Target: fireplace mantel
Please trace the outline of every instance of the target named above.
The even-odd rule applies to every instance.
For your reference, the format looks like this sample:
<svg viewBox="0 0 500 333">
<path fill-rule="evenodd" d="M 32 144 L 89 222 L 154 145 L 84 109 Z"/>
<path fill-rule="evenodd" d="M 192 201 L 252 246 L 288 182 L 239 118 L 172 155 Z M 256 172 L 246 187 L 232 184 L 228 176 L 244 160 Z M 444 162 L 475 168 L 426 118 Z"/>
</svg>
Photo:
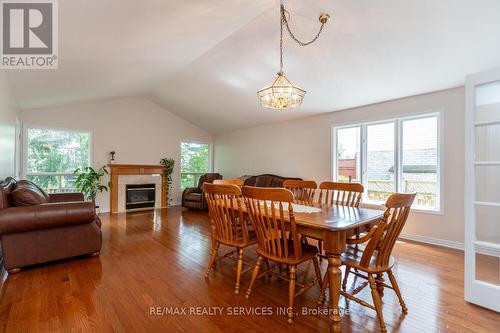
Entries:
<svg viewBox="0 0 500 333">
<path fill-rule="evenodd" d="M 166 180 L 163 174 L 164 168 L 162 165 L 153 165 L 131 164 L 109 164 L 110 172 L 111 185 L 110 194 L 110 207 L 111 213 L 118 213 L 118 191 L 119 175 L 161 175 L 162 179 L 161 204 L 162 208 L 167 206 L 167 197 L 165 189 L 166 187 Z"/>
</svg>

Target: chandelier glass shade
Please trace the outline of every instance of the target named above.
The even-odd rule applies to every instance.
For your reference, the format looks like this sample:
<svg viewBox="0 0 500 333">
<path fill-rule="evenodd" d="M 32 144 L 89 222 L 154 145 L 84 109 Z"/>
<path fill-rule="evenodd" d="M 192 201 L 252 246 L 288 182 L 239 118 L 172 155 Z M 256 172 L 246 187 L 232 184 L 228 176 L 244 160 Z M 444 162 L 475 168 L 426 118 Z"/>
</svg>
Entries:
<svg viewBox="0 0 500 333">
<path fill-rule="evenodd" d="M 283 72 L 279 72 L 273 83 L 270 86 L 258 91 L 258 94 L 261 106 L 265 108 L 276 109 L 283 109 L 297 107 L 301 105 L 306 91 L 292 84 L 286 77 Z"/>
<path fill-rule="evenodd" d="M 289 81 L 284 74 L 283 69 L 283 27 L 285 26 L 289 34 L 294 41 L 301 46 L 306 46 L 311 44 L 317 40 L 322 31 L 324 26 L 328 21 L 330 17 L 328 14 L 321 14 L 319 18 L 321 25 L 319 30 L 313 39 L 307 42 L 300 41 L 292 32 L 289 25 L 289 13 L 285 9 L 282 1 L 281 0 L 280 11 L 280 70 L 277 74 L 277 76 L 271 85 L 257 92 L 261 107 L 273 109 L 285 109 L 298 107 L 302 104 L 306 91 L 296 86 Z"/>
</svg>

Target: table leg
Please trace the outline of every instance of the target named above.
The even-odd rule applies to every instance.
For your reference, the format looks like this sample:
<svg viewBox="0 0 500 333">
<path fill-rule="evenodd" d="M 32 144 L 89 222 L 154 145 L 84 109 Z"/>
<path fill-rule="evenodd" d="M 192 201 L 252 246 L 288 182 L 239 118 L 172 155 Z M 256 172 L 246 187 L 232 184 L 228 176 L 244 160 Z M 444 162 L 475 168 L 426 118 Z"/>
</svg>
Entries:
<svg viewBox="0 0 500 333">
<path fill-rule="evenodd" d="M 328 261 L 328 275 L 329 289 L 331 301 L 331 307 L 332 313 L 330 318 L 332 321 L 331 331 L 336 332 L 340 332 L 340 323 L 342 319 L 339 307 L 339 303 L 341 287 L 341 272 L 340 268 L 341 264 L 340 254 L 344 251 L 346 244 L 346 234 L 342 231 L 328 231 L 324 238 L 324 246 Z"/>
<path fill-rule="evenodd" d="M 330 295 L 332 303 L 332 308 L 333 312 L 331 318 L 334 322 L 340 322 L 342 318 L 339 309 L 340 288 L 341 284 L 341 272 L 340 268 L 341 262 L 339 255 L 328 254 L 328 267 L 329 289 Z"/>
</svg>

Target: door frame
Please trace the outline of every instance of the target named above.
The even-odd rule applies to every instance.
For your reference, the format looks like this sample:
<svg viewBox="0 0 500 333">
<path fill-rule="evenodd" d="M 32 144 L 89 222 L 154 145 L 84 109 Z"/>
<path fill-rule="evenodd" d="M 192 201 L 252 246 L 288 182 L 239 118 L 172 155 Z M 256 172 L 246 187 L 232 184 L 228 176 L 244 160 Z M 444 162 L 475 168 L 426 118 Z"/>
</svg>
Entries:
<svg viewBox="0 0 500 333">
<path fill-rule="evenodd" d="M 500 312 L 500 286 L 495 285 L 482 281 L 476 279 L 476 253 L 484 253 L 492 251 L 492 253 L 500 254 L 500 245 L 491 243 L 479 242 L 476 239 L 475 202 L 475 131 L 476 125 L 475 120 L 476 100 L 475 96 L 476 87 L 485 84 L 500 81 L 500 69 L 496 69 L 467 76 L 466 80 L 465 107 L 465 206 L 465 231 L 464 240 L 465 256 L 464 275 L 464 295 L 466 301 Z"/>
</svg>

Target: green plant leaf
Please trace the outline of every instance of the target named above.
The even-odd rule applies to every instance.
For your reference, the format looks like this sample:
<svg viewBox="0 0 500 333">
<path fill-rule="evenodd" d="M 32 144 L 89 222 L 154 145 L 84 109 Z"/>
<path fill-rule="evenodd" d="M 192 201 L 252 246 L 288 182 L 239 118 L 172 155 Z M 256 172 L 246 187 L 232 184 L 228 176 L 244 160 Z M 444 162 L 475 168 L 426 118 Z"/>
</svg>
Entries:
<svg viewBox="0 0 500 333">
<path fill-rule="evenodd" d="M 107 174 L 109 174 L 105 166 L 96 171 L 93 167 L 86 167 L 81 170 L 79 169 L 75 170 L 74 174 L 78 176 L 75 181 L 75 187 L 83 193 L 88 200 L 95 201 L 97 194 L 101 192 L 108 191 L 108 187 L 101 184 L 102 178 Z"/>
</svg>

